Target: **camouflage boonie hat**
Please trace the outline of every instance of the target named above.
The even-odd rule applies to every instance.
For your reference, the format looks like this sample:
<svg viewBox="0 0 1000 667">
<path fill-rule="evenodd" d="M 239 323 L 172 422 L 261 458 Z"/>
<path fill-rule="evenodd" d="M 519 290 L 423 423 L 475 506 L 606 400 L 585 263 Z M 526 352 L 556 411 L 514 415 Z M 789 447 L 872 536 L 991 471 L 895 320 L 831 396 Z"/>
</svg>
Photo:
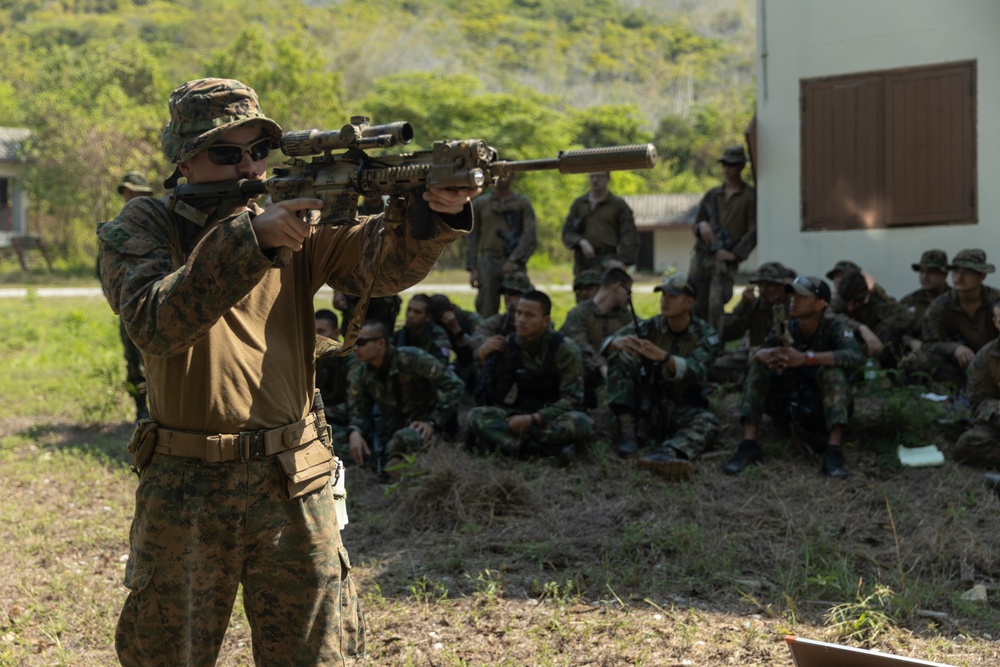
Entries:
<svg viewBox="0 0 1000 667">
<path fill-rule="evenodd" d="M 575 290 L 585 286 L 594 285 L 600 285 L 601 279 L 601 272 L 596 269 L 585 269 L 578 274 L 574 279 L 573 288 Z"/>
<path fill-rule="evenodd" d="M 789 283 L 785 285 L 785 292 L 789 294 L 793 292 L 804 296 L 813 295 L 829 303 L 831 300 L 831 291 L 829 285 L 819 277 L 809 276 L 799 276 Z"/>
<path fill-rule="evenodd" d="M 260 126 L 271 141 L 272 148 L 278 148 L 282 131 L 279 125 L 262 113 L 256 93 L 249 87 L 238 81 L 231 79 L 206 78 L 187 82 L 174 90 L 169 97 L 170 121 L 165 125 L 161 138 L 161 147 L 166 158 L 173 163 L 189 159 L 216 141 L 220 135 L 231 129 L 243 126 Z"/>
<path fill-rule="evenodd" d="M 752 284 L 763 282 L 769 282 L 781 284 L 785 284 L 796 277 L 796 271 L 785 267 L 781 262 L 767 262 L 759 266 L 755 274 L 747 281 Z"/>
<path fill-rule="evenodd" d="M 664 292 L 673 296 L 684 295 L 696 298 L 696 290 L 689 280 L 687 274 L 683 273 L 678 273 L 670 277 L 664 279 L 662 283 L 654 288 L 653 292 Z"/>
<path fill-rule="evenodd" d="M 834 280 L 835 276 L 839 273 L 843 274 L 852 271 L 861 271 L 861 267 L 852 261 L 846 260 L 841 260 L 829 271 L 826 274 L 826 278 L 830 280 Z"/>
<path fill-rule="evenodd" d="M 124 176 L 116 191 L 121 195 L 126 189 L 134 192 L 151 194 L 153 191 L 144 175 L 136 171 L 129 171 Z"/>
<path fill-rule="evenodd" d="M 524 294 L 535 289 L 526 273 L 522 272 L 512 272 L 503 277 L 499 291 L 500 294 L 506 294 L 510 293 L 517 294 Z"/>
<path fill-rule="evenodd" d="M 981 273 L 991 273 L 995 271 L 994 265 L 987 262 L 985 250 L 979 249 L 966 249 L 958 252 L 947 267 L 949 270 L 957 268 L 963 268 L 972 270 Z"/>
<path fill-rule="evenodd" d="M 725 148 L 721 157 L 718 161 L 724 164 L 746 164 L 748 160 L 742 145 L 735 145 Z"/>
<path fill-rule="evenodd" d="M 948 268 L 947 256 L 944 250 L 933 249 L 925 251 L 922 255 L 919 262 L 911 265 L 913 271 L 919 271 L 925 268 L 932 269 L 936 269 L 942 272 L 947 272 Z"/>
</svg>

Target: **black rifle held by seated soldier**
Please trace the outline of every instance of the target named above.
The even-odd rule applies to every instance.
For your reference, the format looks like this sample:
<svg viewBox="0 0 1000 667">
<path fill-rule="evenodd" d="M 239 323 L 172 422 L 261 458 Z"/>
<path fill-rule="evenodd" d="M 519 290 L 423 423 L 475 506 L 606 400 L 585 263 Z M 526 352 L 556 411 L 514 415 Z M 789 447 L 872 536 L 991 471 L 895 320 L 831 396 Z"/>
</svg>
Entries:
<svg viewBox="0 0 1000 667">
<path fill-rule="evenodd" d="M 635 390 L 636 399 L 635 412 L 637 421 L 646 421 L 657 438 L 661 437 L 661 390 L 659 378 L 655 377 L 655 364 L 641 355 L 637 354 L 638 360 L 638 381 Z M 636 337 L 648 339 L 648 332 L 638 317 L 631 296 L 629 294 L 628 307 L 631 314 Z M 637 435 L 641 434 L 637 428 Z"/>
<path fill-rule="evenodd" d="M 496 375 L 496 367 L 502 360 L 504 351 L 498 350 L 489 354 L 484 361 L 479 373 L 474 393 L 478 406 L 494 406 L 499 404 L 502 397 L 497 397 L 495 385 Z M 498 335 L 506 336 L 512 315 L 511 311 L 507 310 L 502 319 Z"/>
<path fill-rule="evenodd" d="M 431 150 L 375 157 L 366 151 L 411 143 L 414 133 L 410 123 L 403 121 L 372 127 L 369 117 L 353 116 L 350 123 L 335 131 L 308 130 L 287 132 L 280 137 L 280 148 L 289 160 L 265 180 L 246 179 L 198 184 L 180 184 L 174 189 L 172 206 L 185 206 L 201 210 L 229 210 L 263 194 L 275 202 L 296 198 L 319 198 L 325 203 L 314 225 L 357 225 L 359 196 L 371 200 L 387 197 L 383 220 L 387 228 L 402 226 L 409 209 L 413 227 L 408 232 L 415 240 L 434 237 L 431 212 L 421 193 L 430 188 L 477 188 L 494 185 L 500 177 L 519 172 L 556 170 L 564 174 L 573 174 L 650 168 L 656 164 L 657 154 L 653 144 L 645 144 L 563 151 L 553 158 L 516 161 L 500 160 L 496 151 L 481 139 L 435 141 Z M 357 307 L 357 313 L 346 328 L 342 353 L 350 351 L 363 322 L 372 286 Z M 287 265 L 292 251 L 282 247 L 275 261 Z M 379 251 L 378 264 L 384 259 L 384 252 Z"/>
</svg>

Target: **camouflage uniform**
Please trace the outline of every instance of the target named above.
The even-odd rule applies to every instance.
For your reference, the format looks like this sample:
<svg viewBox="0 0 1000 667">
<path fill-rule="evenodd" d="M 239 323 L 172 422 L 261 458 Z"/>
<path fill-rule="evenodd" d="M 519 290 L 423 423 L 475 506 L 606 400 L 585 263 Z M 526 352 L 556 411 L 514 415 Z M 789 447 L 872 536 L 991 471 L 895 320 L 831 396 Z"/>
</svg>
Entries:
<svg viewBox="0 0 1000 667">
<path fill-rule="evenodd" d="M 912 317 L 910 328 L 904 337 L 904 343 L 909 350 L 909 344 L 915 340 L 922 340 L 922 333 L 923 319 L 927 309 L 933 300 L 950 289 L 945 285 L 943 290 L 939 294 L 933 295 L 922 288 L 914 291 L 900 299 L 900 303 L 907 307 Z M 912 271 L 919 272 L 924 269 L 935 269 L 945 274 L 948 272 L 948 263 L 946 254 L 943 250 L 934 249 L 923 252 L 920 261 L 911 265 Z"/>
<path fill-rule="evenodd" d="M 420 334 L 416 333 L 404 326 L 393 334 L 390 341 L 397 347 L 416 347 L 428 353 L 447 364 L 450 360 L 452 350 L 448 335 L 443 328 L 431 321 Z"/>
<path fill-rule="evenodd" d="M 439 430 L 453 429 L 459 404 L 465 391 L 462 381 L 440 360 L 418 348 L 388 346 L 381 368 L 376 368 L 370 364 L 358 364 L 349 375 L 350 430 L 358 430 L 371 446 L 377 434 L 385 444 L 384 460 L 420 450 L 425 445 L 419 433 L 408 425 L 414 421 L 428 421 Z M 376 406 L 379 410 L 381 422 L 378 434 L 373 419 L 373 410 Z"/>
<path fill-rule="evenodd" d="M 615 413 L 636 415 L 647 437 L 657 450 L 671 447 L 684 453 L 688 459 L 693 459 L 711 445 L 720 425 L 718 417 L 709 410 L 704 388 L 708 368 L 711 364 L 719 344 L 717 333 L 703 320 L 692 317 L 689 325 L 681 332 L 672 332 L 665 317 L 658 315 L 639 322 L 639 330 L 643 337 L 670 353 L 677 365 L 678 375 L 670 376 L 664 364 L 650 362 L 628 352 L 617 352 L 611 355 L 608 364 L 608 402 Z M 635 325 L 630 323 L 614 335 L 621 336 L 637 334 Z M 645 368 L 649 380 L 641 380 L 640 373 Z"/>
<path fill-rule="evenodd" d="M 955 460 L 969 464 L 996 468 L 1000 466 L 1000 340 L 994 339 L 979 350 L 967 369 L 968 381 L 968 395 L 973 413 L 973 422 L 970 428 L 959 437 L 954 446 L 952 455 Z"/>
<path fill-rule="evenodd" d="M 589 408 L 597 407 L 597 390 L 606 383 L 602 371 L 607 365 L 607 361 L 600 351 L 602 344 L 606 338 L 632 321 L 632 315 L 627 307 L 616 308 L 602 314 L 592 298 L 578 304 L 569 311 L 560 332 L 572 339 L 576 344 L 582 354 L 584 374 L 585 406 Z"/>
<path fill-rule="evenodd" d="M 455 372 L 471 391 L 475 385 L 477 368 L 474 356 L 474 340 L 473 335 L 483 322 L 483 318 L 476 312 L 468 311 L 453 305 L 452 309 L 460 326 L 460 332 L 455 334 L 442 324 L 438 325 L 445 333 L 449 342 L 449 347 L 455 352 L 455 359 L 452 366 Z"/>
<path fill-rule="evenodd" d="M 896 368 L 906 353 L 904 340 L 911 328 L 913 320 L 909 309 L 883 293 L 869 292 L 870 296 L 867 302 L 849 314 L 845 312 L 842 298 L 835 309 L 832 305 L 829 312 L 841 316 L 842 321 L 854 331 L 857 336 L 861 325 L 867 326 L 883 342 L 883 348 L 877 359 L 882 368 Z M 867 345 L 859 338 L 863 354 L 870 357 L 874 356 L 868 350 Z"/>
<path fill-rule="evenodd" d="M 378 321 L 384 325 L 387 331 L 395 330 L 399 312 L 403 300 L 397 295 L 390 295 L 370 298 L 364 319 Z M 347 302 L 347 306 L 342 314 L 343 329 L 346 331 L 349 322 L 353 319 L 356 308 L 361 299 L 359 296 L 345 295 Z"/>
<path fill-rule="evenodd" d="M 502 199 L 493 191 L 476 198 L 472 204 L 476 223 L 466 239 L 466 270 L 479 270 L 479 284 L 475 307 L 480 316 L 487 317 L 498 312 L 500 303 L 501 269 L 506 261 L 511 260 L 516 264 L 515 271 L 525 272 L 527 262 L 537 247 L 537 224 L 534 210 L 529 199 L 523 195 L 512 192 Z"/>
<path fill-rule="evenodd" d="M 553 455 L 568 444 L 585 445 L 593 436 L 594 424 L 591 418 L 581 410 L 583 395 L 582 363 L 579 351 L 573 341 L 549 329 L 536 340 L 527 341 L 514 334 L 507 338 L 507 347 L 495 373 L 494 395 L 509 398 L 513 390 L 515 397 L 499 406 L 478 406 L 469 411 L 467 418 L 467 427 L 470 434 L 490 449 L 497 449 L 508 455 Z M 506 420 L 512 415 L 537 413 L 542 416 L 542 425 L 533 425 L 525 437 L 519 439 L 508 427 Z"/>
<path fill-rule="evenodd" d="M 827 433 L 837 424 L 845 426 L 849 423 L 851 393 L 848 377 L 862 360 L 862 352 L 853 332 L 840 318 L 822 317 L 818 329 L 808 341 L 803 335 L 797 319 L 789 320 L 788 329 L 793 338 L 793 349 L 817 352 L 833 351 L 836 366 L 802 366 L 779 373 L 760 363 L 751 364 L 746 378 L 740 416 L 751 423 L 760 424 L 763 414 L 768 413 L 779 423 L 793 422 L 807 431 Z M 784 345 L 773 331 L 762 344 L 763 348 L 780 347 Z"/>
<path fill-rule="evenodd" d="M 567 248 L 574 250 L 574 275 L 579 275 L 582 270 L 592 269 L 602 272 L 608 260 L 618 260 L 627 266 L 636 264 L 638 256 L 639 240 L 632 210 L 622 198 L 608 192 L 607 196 L 593 206 L 589 194 L 582 195 L 572 203 L 562 229 L 562 239 Z M 578 244 L 584 239 L 590 242 L 596 253 L 594 259 L 586 259 Z"/>
<path fill-rule="evenodd" d="M 268 449 L 297 445 L 307 436 L 315 387 L 315 325 L 313 295 L 326 282 L 341 291 L 357 293 L 373 282 L 375 295 L 394 294 L 424 278 L 447 244 L 471 226 L 470 208 L 455 216 L 435 215 L 435 239 L 417 242 L 400 228 L 391 228 L 387 261 L 378 265 L 376 248 L 384 228 L 380 216 L 357 225 L 317 227 L 287 264 L 277 265 L 274 251 L 260 249 L 251 222 L 259 208 L 208 221 L 192 208 L 142 196 L 128 202 L 115 220 L 99 228 L 103 293 L 144 355 L 151 416 L 159 424 L 154 451 L 139 480 L 124 583 L 130 591 L 116 628 L 116 647 L 121 664 L 147 667 L 215 664 L 240 583 L 252 637 L 255 663 L 273 665 L 344 665 L 344 655 L 364 650 L 363 624 L 335 514 L 332 484 L 290 501 L 288 477 Z M 170 162 L 186 161 L 230 128 L 258 126 L 276 148 L 281 128 L 260 113 L 253 91 L 236 81 L 212 79 L 186 83 L 170 96 L 171 122 L 164 131 L 163 149 Z M 176 446 L 188 441 L 190 452 Z"/>
<path fill-rule="evenodd" d="M 507 312 L 502 314 L 497 313 L 482 320 L 472 333 L 472 344 L 474 353 L 487 338 L 500 334 L 505 337 L 514 333 L 514 320 L 513 313 Z M 501 283 L 500 295 L 513 294 L 522 295 L 535 289 L 525 272 L 513 272 L 504 277 Z"/>
<path fill-rule="evenodd" d="M 344 461 L 350 461 L 349 448 L 347 438 L 349 431 L 348 375 L 357 364 L 357 358 L 352 354 L 339 354 L 340 344 L 318 336 L 316 352 L 316 386 L 320 391 L 323 400 L 325 417 L 331 429 L 333 446 L 335 454 Z"/>
</svg>

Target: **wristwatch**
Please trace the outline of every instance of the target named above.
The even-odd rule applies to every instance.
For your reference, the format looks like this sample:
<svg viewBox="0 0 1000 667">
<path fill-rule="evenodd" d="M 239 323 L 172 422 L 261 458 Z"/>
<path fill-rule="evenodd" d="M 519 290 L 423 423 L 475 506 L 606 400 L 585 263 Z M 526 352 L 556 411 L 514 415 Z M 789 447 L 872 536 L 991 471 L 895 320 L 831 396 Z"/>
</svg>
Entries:
<svg viewBox="0 0 1000 667">
<path fill-rule="evenodd" d="M 815 365 L 815 353 L 808 349 L 805 353 L 805 365 L 810 366 Z"/>
</svg>

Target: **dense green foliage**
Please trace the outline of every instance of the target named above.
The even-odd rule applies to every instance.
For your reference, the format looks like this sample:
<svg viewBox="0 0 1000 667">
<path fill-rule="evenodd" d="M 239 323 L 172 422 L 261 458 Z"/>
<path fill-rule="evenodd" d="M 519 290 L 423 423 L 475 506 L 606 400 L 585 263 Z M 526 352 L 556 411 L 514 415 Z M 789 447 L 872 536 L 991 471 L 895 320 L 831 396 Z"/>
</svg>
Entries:
<svg viewBox="0 0 1000 667">
<path fill-rule="evenodd" d="M 158 150 L 169 91 L 183 81 L 203 76 L 235 77 L 248 83 L 260 93 L 265 111 L 286 129 L 339 128 L 351 114 L 365 113 L 380 123 L 404 119 L 413 123 L 417 135 L 412 148 L 428 148 L 435 139 L 479 137 L 494 145 L 505 159 L 552 157 L 560 149 L 653 141 L 661 153 L 661 165 L 649 172 L 616 174 L 611 188 L 620 193 L 700 191 L 718 178 L 715 162 L 722 146 L 739 141 L 753 111 L 753 33 L 751 0 L 718 0 L 704 3 L 609 0 L 487 0 L 473 4 L 434 0 L 214 0 L 9 0 L 0 8 L 0 126 L 24 127 L 35 131 L 26 181 L 32 198 L 31 223 L 68 263 L 88 264 L 94 252 L 93 222 L 112 217 L 121 204 L 114 191 L 123 170 L 139 168 L 158 181 L 171 172 Z M 522 177 L 516 187 L 534 200 L 541 225 L 541 255 L 565 259 L 557 231 L 571 199 L 586 190 L 585 178 L 539 174 Z"/>
</svg>

